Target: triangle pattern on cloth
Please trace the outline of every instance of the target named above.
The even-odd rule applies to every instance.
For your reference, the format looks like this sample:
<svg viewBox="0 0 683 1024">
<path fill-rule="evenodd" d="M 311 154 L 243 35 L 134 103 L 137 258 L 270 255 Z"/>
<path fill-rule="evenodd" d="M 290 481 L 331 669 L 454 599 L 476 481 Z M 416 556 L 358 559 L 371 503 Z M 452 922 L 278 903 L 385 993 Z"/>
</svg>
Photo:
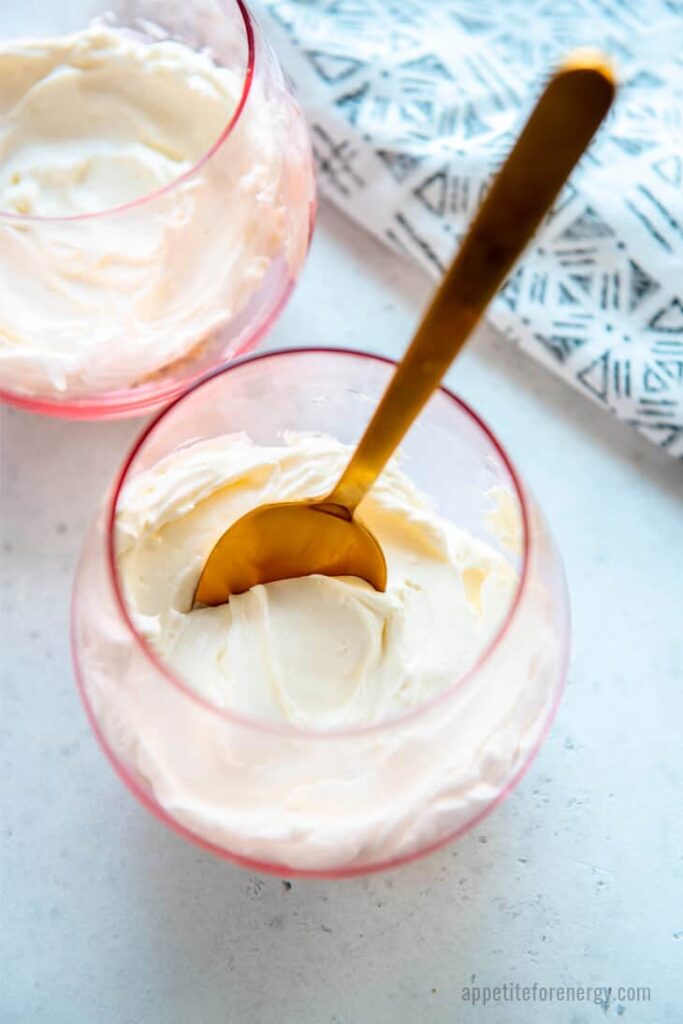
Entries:
<svg viewBox="0 0 683 1024">
<path fill-rule="evenodd" d="M 614 233 L 613 229 L 601 218 L 591 206 L 586 206 L 584 212 L 566 228 L 560 237 L 574 241 L 580 241 L 611 237 Z"/>
<path fill-rule="evenodd" d="M 577 378 L 600 402 L 607 402 L 610 353 L 611 351 L 607 350 L 577 373 Z"/>
<path fill-rule="evenodd" d="M 669 184 L 677 187 L 683 183 L 683 157 L 674 154 L 661 159 L 653 164 L 653 168 L 660 177 Z"/>
<path fill-rule="evenodd" d="M 439 216 L 443 216 L 446 211 L 448 180 L 448 173 L 447 168 L 443 168 L 428 177 L 415 191 L 416 195 L 427 209 Z"/>
<path fill-rule="evenodd" d="M 683 304 L 678 297 L 674 297 L 668 305 L 656 313 L 649 324 L 651 329 L 662 333 L 683 334 Z"/>
<path fill-rule="evenodd" d="M 329 83 L 339 82 L 349 77 L 362 68 L 366 66 L 365 62 L 355 58 L 340 54 L 328 53 L 318 50 L 311 50 L 306 52 L 311 62 L 323 79 Z"/>
<path fill-rule="evenodd" d="M 422 161 L 423 157 L 406 152 L 393 149 L 378 149 L 377 154 L 390 171 L 395 181 L 402 182 Z"/>
<path fill-rule="evenodd" d="M 629 309 L 634 310 L 644 299 L 658 290 L 660 286 L 651 276 L 647 274 L 635 260 L 629 259 L 630 275 L 630 282 Z"/>
</svg>

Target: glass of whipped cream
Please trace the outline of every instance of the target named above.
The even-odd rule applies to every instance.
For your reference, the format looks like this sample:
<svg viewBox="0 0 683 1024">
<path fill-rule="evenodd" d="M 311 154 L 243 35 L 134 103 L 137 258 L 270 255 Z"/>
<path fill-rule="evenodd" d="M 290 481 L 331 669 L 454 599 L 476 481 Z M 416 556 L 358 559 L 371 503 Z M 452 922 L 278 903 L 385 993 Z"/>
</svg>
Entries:
<svg viewBox="0 0 683 1024">
<path fill-rule="evenodd" d="M 77 679 L 92 726 L 121 778 L 148 809 L 187 838 L 242 865 L 279 874 L 340 877 L 397 866 L 453 840 L 482 819 L 518 782 L 549 728 L 565 678 L 568 643 L 568 607 L 562 567 L 541 515 L 494 435 L 469 407 L 445 388 L 437 392 L 358 511 L 382 542 L 388 565 L 388 590 L 381 595 L 360 580 L 314 576 L 259 586 L 218 608 L 193 607 L 193 594 L 203 563 L 217 539 L 236 517 L 262 502 L 325 494 L 342 468 L 393 372 L 394 364 L 380 357 L 341 350 L 292 350 L 247 357 L 205 379 L 161 414 L 134 444 L 88 537 L 74 584 L 72 642 Z"/>
<path fill-rule="evenodd" d="M 171 400 L 208 370 L 253 347 L 283 306 L 304 263 L 313 223 L 315 190 L 310 147 L 303 118 L 274 56 L 241 0 L 45 0 L 37 4 L 2 4 L 0 11 L 0 398 L 51 415 L 103 418 L 143 413 Z"/>
</svg>

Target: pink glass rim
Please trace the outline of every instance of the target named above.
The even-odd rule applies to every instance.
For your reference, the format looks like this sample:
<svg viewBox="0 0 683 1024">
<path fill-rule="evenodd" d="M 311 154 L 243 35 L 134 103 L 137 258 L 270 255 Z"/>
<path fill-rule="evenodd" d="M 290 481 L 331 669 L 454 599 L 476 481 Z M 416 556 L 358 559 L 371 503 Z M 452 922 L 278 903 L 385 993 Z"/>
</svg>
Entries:
<svg viewBox="0 0 683 1024">
<path fill-rule="evenodd" d="M 115 519 L 118 500 L 130 468 L 142 447 L 156 429 L 173 410 L 189 396 L 218 377 L 229 374 L 247 364 L 283 358 L 320 354 L 372 361 L 392 367 L 396 367 L 396 361 L 386 357 L 354 349 L 325 347 L 303 348 L 292 347 L 245 356 L 208 373 L 156 416 L 143 430 L 128 453 L 110 491 L 105 510 L 107 568 L 117 607 L 131 635 L 132 639 L 159 673 L 187 697 L 212 713 L 247 728 L 276 735 L 292 735 L 313 740 L 342 738 L 382 732 L 419 717 L 439 704 L 447 702 L 453 694 L 477 675 L 507 634 L 514 620 L 527 584 L 531 549 L 528 503 L 521 480 L 508 455 L 489 427 L 469 405 L 442 384 L 439 391 L 474 423 L 495 449 L 511 478 L 520 507 L 523 541 L 521 570 L 514 598 L 499 629 L 471 667 L 455 680 L 448 688 L 404 714 L 370 725 L 322 732 L 288 725 L 275 725 L 215 706 L 190 687 L 161 660 L 148 642 L 137 630 L 130 616 L 120 583 L 115 554 Z"/>
<path fill-rule="evenodd" d="M 255 61 L 255 38 L 252 20 L 244 0 L 220 0 L 222 7 L 229 3 L 238 8 L 243 23 L 247 44 L 247 57 L 241 94 L 236 107 L 221 134 L 195 164 L 182 174 L 165 185 L 132 201 L 105 210 L 59 217 L 53 217 L 14 213 L 0 210 L 0 221 L 22 223 L 50 223 L 81 222 L 116 215 L 145 205 L 173 191 L 180 185 L 196 175 L 221 147 L 230 135 L 239 120 L 250 93 L 254 75 Z"/>
</svg>

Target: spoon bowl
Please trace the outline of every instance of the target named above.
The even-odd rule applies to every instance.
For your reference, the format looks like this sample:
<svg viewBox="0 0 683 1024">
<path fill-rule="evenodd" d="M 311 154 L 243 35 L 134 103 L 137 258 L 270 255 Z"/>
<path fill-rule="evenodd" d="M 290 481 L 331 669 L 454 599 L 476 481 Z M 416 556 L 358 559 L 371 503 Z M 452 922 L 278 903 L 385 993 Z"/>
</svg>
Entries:
<svg viewBox="0 0 683 1024">
<path fill-rule="evenodd" d="M 223 566 L 228 564 L 230 594 L 242 593 L 259 584 L 316 574 L 335 576 L 355 575 L 365 580 L 380 592 L 386 589 L 387 574 L 386 563 L 380 544 L 370 530 L 344 506 L 327 502 L 305 501 L 276 503 L 261 506 L 245 514 L 225 532 L 213 550 L 196 590 L 195 603 L 206 605 L 217 605 L 225 602 L 226 575 Z"/>
</svg>

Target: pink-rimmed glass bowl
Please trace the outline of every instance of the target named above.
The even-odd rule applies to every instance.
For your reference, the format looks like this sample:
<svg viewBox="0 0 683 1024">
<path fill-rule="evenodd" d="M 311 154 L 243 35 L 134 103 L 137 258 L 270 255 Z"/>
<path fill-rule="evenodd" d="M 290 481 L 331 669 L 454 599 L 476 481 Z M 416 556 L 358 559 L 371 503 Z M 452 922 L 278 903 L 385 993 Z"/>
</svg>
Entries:
<svg viewBox="0 0 683 1024">
<path fill-rule="evenodd" d="M 436 393 L 401 445 L 404 471 L 435 504 L 439 512 L 504 553 L 517 568 L 519 584 L 499 630 L 470 670 L 435 698 L 399 718 L 364 727 L 322 733 L 266 724 L 220 709 L 203 699 L 161 662 L 131 623 L 114 559 L 116 510 L 120 491 L 130 480 L 176 449 L 201 439 L 245 431 L 257 444 L 278 444 L 286 431 L 327 433 L 350 445 L 357 442 L 395 367 L 389 359 L 345 350 L 299 349 L 246 357 L 208 377 L 168 408 L 144 431 L 129 454 L 87 538 L 75 580 L 72 613 L 72 649 L 78 683 L 93 729 L 122 780 L 150 811 L 189 840 L 242 865 L 284 876 L 343 877 L 398 866 L 457 838 L 497 804 L 519 780 L 544 738 L 558 703 L 568 663 L 568 606 L 562 566 L 543 519 L 498 441 L 474 411 L 445 388 Z M 504 496 L 506 530 L 492 529 Z"/>
<path fill-rule="evenodd" d="M 0 400 L 40 413 L 75 419 L 108 419 L 142 414 L 168 403 L 210 370 L 253 348 L 279 314 L 305 262 L 315 215 L 315 183 L 309 139 L 303 116 L 287 85 L 277 61 L 242 0 L 69 0 L 69 4 L 47 1 L 37 4 L 7 4 L 0 13 L 0 39 L 46 39 L 75 33 L 95 23 L 123 31 L 138 44 L 149 45 L 164 41 L 180 42 L 209 55 L 216 66 L 230 70 L 236 83 L 234 108 L 228 112 L 222 133 L 194 166 L 162 189 L 117 208 L 66 217 L 43 217 L 0 210 Z M 265 190 L 243 188 L 251 167 L 246 156 L 248 131 L 267 142 L 274 170 Z M 248 260 L 239 256 L 234 236 L 236 204 L 242 204 L 240 217 L 254 226 Z M 74 356 L 76 339 L 96 333 L 99 342 L 82 362 Z M 261 202 L 278 208 L 272 233 L 261 229 L 267 212 Z"/>
</svg>

